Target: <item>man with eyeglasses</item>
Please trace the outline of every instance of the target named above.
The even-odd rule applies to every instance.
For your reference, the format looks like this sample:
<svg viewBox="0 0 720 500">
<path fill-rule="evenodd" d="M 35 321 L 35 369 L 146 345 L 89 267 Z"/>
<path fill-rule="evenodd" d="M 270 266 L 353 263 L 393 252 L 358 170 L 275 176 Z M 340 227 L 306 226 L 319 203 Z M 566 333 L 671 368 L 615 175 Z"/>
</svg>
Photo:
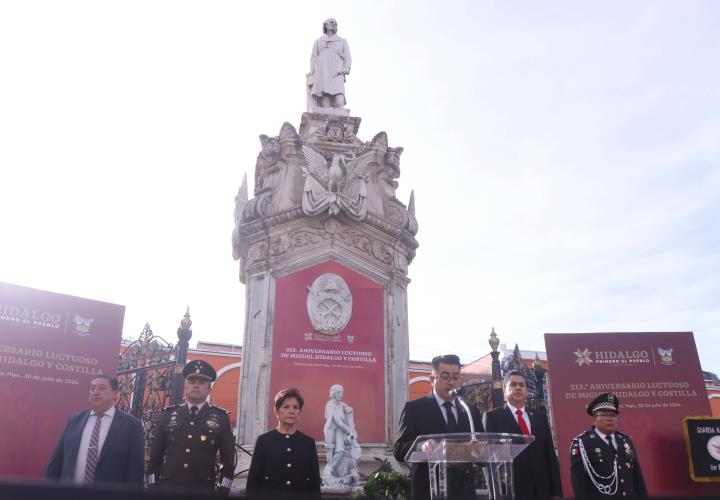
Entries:
<svg viewBox="0 0 720 500">
<path fill-rule="evenodd" d="M 630 437 L 617 431 L 619 407 L 619 399 L 613 393 L 603 393 L 588 405 L 587 413 L 593 417 L 593 427 L 572 440 L 570 451 L 571 473 L 574 494 L 576 499 L 640 497 L 647 497 L 647 491 L 635 448 Z"/>
<path fill-rule="evenodd" d="M 406 403 L 400 418 L 398 436 L 394 449 L 394 455 L 397 460 L 402 462 L 415 439 L 420 435 L 450 433 L 470 433 L 470 421 L 464 409 L 458 403 L 450 391 L 461 387 L 460 372 L 461 367 L 458 355 L 449 354 L 433 358 L 431 380 L 433 391 L 426 396 Z M 449 487 L 449 498 L 457 499 L 476 498 L 472 472 L 466 465 L 450 470 Z M 411 464 L 411 500 L 430 499 L 430 487 L 428 467 L 426 463 Z M 475 432 L 484 432 L 478 409 L 470 404 Z M 424 444 L 423 452 L 431 453 L 436 443 L 429 441 Z"/>
<path fill-rule="evenodd" d="M 511 370 L 504 377 L 503 382 L 506 404 L 501 407 L 492 409 L 483 415 L 483 423 L 487 432 L 522 434 L 534 436 L 534 441 L 516 457 L 513 463 L 513 482 L 516 498 L 562 498 L 562 491 L 558 459 L 554 447 L 551 432 L 546 416 L 542 413 L 530 410 L 526 406 L 529 394 L 525 376 L 521 370 Z"/>
</svg>

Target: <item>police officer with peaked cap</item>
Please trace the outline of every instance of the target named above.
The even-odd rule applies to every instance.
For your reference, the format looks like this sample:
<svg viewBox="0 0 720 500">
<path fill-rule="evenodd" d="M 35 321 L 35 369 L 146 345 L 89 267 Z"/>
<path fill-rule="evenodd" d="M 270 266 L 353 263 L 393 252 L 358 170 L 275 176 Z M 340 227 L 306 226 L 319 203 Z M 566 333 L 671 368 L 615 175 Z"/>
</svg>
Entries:
<svg viewBox="0 0 720 500">
<path fill-rule="evenodd" d="M 571 472 L 573 491 L 576 499 L 647 497 L 647 492 L 635 447 L 630 437 L 617 431 L 618 416 L 620 404 L 617 396 L 611 393 L 603 393 L 588 404 L 587 413 L 593 417 L 593 426 L 572 440 L 570 451 Z"/>
<path fill-rule="evenodd" d="M 201 360 L 194 360 L 187 363 L 183 370 L 185 381 L 185 402 L 165 408 L 161 415 L 153 436 L 148 466 L 148 484 L 164 488 L 195 487 L 213 491 L 216 486 L 216 456 L 219 449 L 222 463 L 221 479 L 217 488 L 218 492 L 229 494 L 234 474 L 235 447 L 228 412 L 220 407 L 210 405 L 207 400 L 211 384 L 217 377 L 216 372 L 210 364 Z"/>
</svg>

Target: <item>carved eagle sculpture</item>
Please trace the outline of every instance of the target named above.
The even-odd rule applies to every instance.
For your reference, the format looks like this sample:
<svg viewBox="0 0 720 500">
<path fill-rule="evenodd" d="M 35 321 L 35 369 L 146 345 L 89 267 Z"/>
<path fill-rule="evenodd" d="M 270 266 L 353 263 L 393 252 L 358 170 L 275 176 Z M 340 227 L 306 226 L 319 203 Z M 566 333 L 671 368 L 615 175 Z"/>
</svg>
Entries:
<svg viewBox="0 0 720 500">
<path fill-rule="evenodd" d="M 340 154 L 334 153 L 329 166 L 327 160 L 319 153 L 307 145 L 303 145 L 302 150 L 307 165 L 301 168 L 305 181 L 303 190 L 302 207 L 304 213 L 310 216 L 318 214 L 327 210 L 330 215 L 335 215 L 343 211 L 351 218 L 358 221 L 363 220 L 367 213 L 367 183 L 370 167 L 374 160 L 375 156 L 372 151 L 357 157 L 352 153 Z"/>
</svg>

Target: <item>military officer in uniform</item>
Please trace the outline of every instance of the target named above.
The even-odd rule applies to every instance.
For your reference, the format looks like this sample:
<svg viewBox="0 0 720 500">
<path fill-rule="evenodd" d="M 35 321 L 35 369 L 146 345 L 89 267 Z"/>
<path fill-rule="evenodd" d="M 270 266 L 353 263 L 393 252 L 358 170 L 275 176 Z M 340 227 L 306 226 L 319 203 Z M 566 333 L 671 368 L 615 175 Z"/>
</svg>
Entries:
<svg viewBox="0 0 720 500">
<path fill-rule="evenodd" d="M 185 403 L 164 408 L 153 436 L 148 466 L 148 484 L 163 487 L 177 488 L 190 486 L 212 491 L 216 488 L 216 456 L 219 449 L 222 462 L 222 478 L 217 488 L 220 493 L 229 494 L 234 474 L 235 447 L 228 412 L 220 407 L 210 405 L 207 400 L 211 384 L 217 377 L 216 372 L 210 364 L 201 360 L 194 360 L 187 363 L 183 370 L 185 381 Z"/>
<path fill-rule="evenodd" d="M 571 473 L 574 496 L 578 499 L 603 498 L 647 497 L 647 492 L 635 447 L 630 437 L 617 431 L 619 400 L 614 394 L 606 393 L 600 395 L 589 404 L 587 411 L 593 418 L 593 427 L 572 440 L 570 451 Z"/>
</svg>

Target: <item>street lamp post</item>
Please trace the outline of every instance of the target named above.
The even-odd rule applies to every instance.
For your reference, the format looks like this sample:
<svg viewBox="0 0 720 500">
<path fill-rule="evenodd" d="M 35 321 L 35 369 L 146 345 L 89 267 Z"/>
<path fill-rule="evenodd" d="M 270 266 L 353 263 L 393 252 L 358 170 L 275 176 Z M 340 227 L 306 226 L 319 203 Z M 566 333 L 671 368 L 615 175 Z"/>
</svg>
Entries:
<svg viewBox="0 0 720 500">
<path fill-rule="evenodd" d="M 171 386 L 171 404 L 178 404 L 182 402 L 184 394 L 184 378 L 182 372 L 187 360 L 187 354 L 189 347 L 189 341 L 192 336 L 192 332 L 191 327 L 192 323 L 189 312 L 189 305 L 185 314 L 180 323 L 177 333 L 179 339 L 178 343 L 177 356 Z"/>
<path fill-rule="evenodd" d="M 489 340 L 489 345 L 491 346 L 492 368 L 492 397 L 493 407 L 497 408 L 503 405 L 504 401 L 502 379 L 498 348 L 500 342 L 493 326 Z"/>
</svg>

